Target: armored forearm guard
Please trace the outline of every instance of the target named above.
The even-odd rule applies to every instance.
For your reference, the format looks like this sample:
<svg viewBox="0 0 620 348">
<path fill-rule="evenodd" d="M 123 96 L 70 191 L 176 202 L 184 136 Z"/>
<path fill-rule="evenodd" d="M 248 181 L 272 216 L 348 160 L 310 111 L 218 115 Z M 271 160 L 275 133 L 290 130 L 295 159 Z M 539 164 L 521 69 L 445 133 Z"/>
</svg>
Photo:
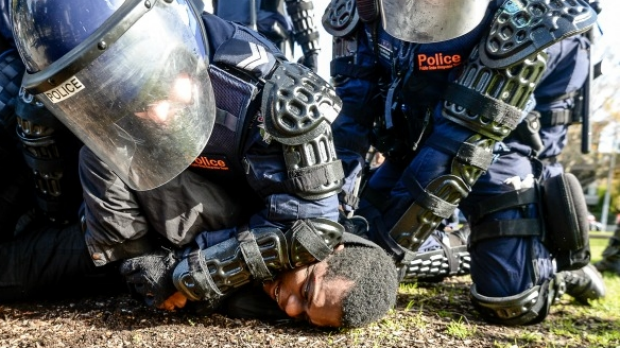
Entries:
<svg viewBox="0 0 620 348">
<path fill-rule="evenodd" d="M 197 248 L 190 251 L 174 270 L 173 279 L 176 288 L 192 301 L 204 300 L 214 305 L 222 298 L 253 279 L 262 280 L 273 278 L 278 272 L 288 270 L 326 258 L 342 240 L 344 230 L 340 224 L 328 220 L 314 219 L 305 221 L 299 220 L 285 233 L 275 228 L 265 228 L 249 230 L 240 230 L 236 238 L 229 239 L 221 243 L 203 250 Z"/>
<path fill-rule="evenodd" d="M 452 162 L 450 174 L 441 176 L 429 183 L 424 193 L 390 232 L 397 243 L 411 250 L 416 250 L 441 221 L 449 217 L 462 199 L 467 196 L 480 176 L 490 165 L 495 142 L 501 140 L 515 129 L 521 117 L 521 112 L 546 66 L 546 55 L 542 53 L 536 54 L 535 59 L 527 59 L 523 63 L 509 69 L 489 69 L 480 62 L 477 49 L 475 49 L 460 79 L 449 87 L 444 105 L 443 116 L 478 133 L 462 144 Z"/>
<path fill-rule="evenodd" d="M 300 45 L 305 56 L 306 55 L 316 53 L 320 50 L 319 41 L 319 33 L 314 22 L 314 8 L 311 0 L 285 0 L 287 12 L 291 18 L 293 25 L 295 41 Z"/>
<path fill-rule="evenodd" d="M 444 117 L 475 132 L 457 151 L 451 165 L 451 173 L 437 178 L 428 184 L 424 192 L 412 205 L 389 233 L 398 245 L 415 251 L 443 219 L 447 219 L 462 199 L 467 196 L 480 176 L 490 166 L 494 144 L 509 135 L 521 121 L 522 112 L 546 68 L 547 55 L 541 50 L 564 38 L 587 30 L 596 21 L 596 13 L 583 1 L 524 0 L 522 7 L 511 1 L 505 2 L 497 13 L 488 36 L 479 47 L 473 50 L 459 79 L 449 86 L 446 92 L 442 113 Z M 396 248 L 390 240 L 386 240 L 392 249 Z M 575 16 L 564 16 L 568 12 Z"/>
<path fill-rule="evenodd" d="M 478 49 L 475 49 L 470 57 L 465 70 L 457 82 L 449 86 L 443 111 L 443 116 L 484 136 L 497 141 L 501 141 L 515 129 L 521 119 L 523 109 L 546 68 L 547 55 L 542 52 L 537 53 L 518 64 L 505 69 L 490 69 L 481 62 Z"/>
<path fill-rule="evenodd" d="M 285 191 L 293 193 L 304 199 L 311 200 L 321 199 L 337 193 L 344 183 L 344 173 L 340 160 L 337 159 L 330 125 L 341 110 L 341 100 L 337 97 L 333 88 L 316 74 L 303 69 L 298 65 L 284 62 L 279 65 L 265 84 L 262 103 L 262 112 L 265 118 L 265 129 L 268 136 L 283 144 L 285 160 L 289 179 L 285 184 Z"/>
</svg>

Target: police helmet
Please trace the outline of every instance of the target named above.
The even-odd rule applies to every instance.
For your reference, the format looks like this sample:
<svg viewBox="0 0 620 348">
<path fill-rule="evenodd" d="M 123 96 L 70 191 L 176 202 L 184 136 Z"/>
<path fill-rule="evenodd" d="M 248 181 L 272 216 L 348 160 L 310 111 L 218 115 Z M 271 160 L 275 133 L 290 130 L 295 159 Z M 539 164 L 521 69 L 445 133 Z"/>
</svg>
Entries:
<svg viewBox="0 0 620 348">
<path fill-rule="evenodd" d="M 188 167 L 204 148 L 212 131 L 215 115 L 215 104 L 208 72 L 208 43 L 201 17 L 202 8 L 191 0 L 12 0 L 13 31 L 19 53 L 26 66 L 27 72 L 24 78 L 23 86 L 49 109 L 123 180 L 133 190 L 148 190 L 163 185 Z"/>
</svg>

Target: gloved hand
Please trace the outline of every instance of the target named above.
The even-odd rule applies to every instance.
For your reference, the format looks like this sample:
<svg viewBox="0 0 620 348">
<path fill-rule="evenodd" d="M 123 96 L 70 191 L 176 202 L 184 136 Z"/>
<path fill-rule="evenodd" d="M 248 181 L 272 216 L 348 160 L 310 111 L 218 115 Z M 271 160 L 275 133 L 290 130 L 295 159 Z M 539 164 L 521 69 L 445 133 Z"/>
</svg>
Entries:
<svg viewBox="0 0 620 348">
<path fill-rule="evenodd" d="M 309 68 L 315 72 L 315 74 L 318 70 L 318 52 L 314 51 L 310 52 L 299 58 L 297 63 L 305 66 Z"/>
<path fill-rule="evenodd" d="M 150 254 L 133 258 L 123 261 L 120 267 L 120 272 L 125 278 L 129 286 L 137 293 L 143 297 L 146 304 L 150 306 L 161 308 L 165 301 L 177 292 L 172 279 L 172 275 L 175 267 L 179 260 L 175 256 L 174 251 L 163 249 Z"/>
<path fill-rule="evenodd" d="M 359 215 L 355 215 L 348 217 L 342 212 L 340 212 L 339 219 L 339 223 L 344 226 L 345 231 L 356 235 L 363 238 L 370 240 L 370 237 L 368 233 L 370 229 L 370 225 L 367 219 Z"/>
</svg>

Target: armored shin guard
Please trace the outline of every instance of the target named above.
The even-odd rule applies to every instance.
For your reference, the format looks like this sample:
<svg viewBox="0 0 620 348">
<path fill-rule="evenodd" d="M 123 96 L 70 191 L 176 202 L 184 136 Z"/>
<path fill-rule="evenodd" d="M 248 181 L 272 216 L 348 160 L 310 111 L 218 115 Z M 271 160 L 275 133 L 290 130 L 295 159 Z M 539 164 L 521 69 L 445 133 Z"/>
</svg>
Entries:
<svg viewBox="0 0 620 348">
<path fill-rule="evenodd" d="M 545 224 L 547 228 L 546 241 L 547 246 L 554 255 L 558 270 L 579 270 L 590 263 L 589 229 L 587 219 L 588 210 L 582 188 L 577 178 L 573 174 L 565 173 L 547 179 L 544 183 L 544 196 L 543 194 Z"/>
<path fill-rule="evenodd" d="M 474 305 L 484 318 L 490 322 L 504 325 L 513 326 L 539 323 L 548 315 L 550 307 L 559 291 L 558 284 L 554 278 L 545 282 L 541 285 L 535 286 L 517 295 L 505 297 L 487 297 L 479 294 L 474 283 L 471 289 L 472 301 Z"/>
</svg>

